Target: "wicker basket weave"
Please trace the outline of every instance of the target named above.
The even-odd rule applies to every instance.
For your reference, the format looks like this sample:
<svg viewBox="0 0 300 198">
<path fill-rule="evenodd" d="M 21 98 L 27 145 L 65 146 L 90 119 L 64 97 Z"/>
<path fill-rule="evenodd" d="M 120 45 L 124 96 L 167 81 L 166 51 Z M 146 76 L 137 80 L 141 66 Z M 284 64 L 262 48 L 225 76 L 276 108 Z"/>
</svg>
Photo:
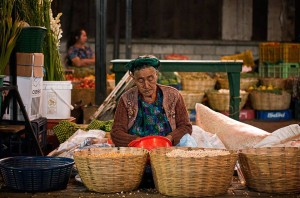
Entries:
<svg viewBox="0 0 300 198">
<path fill-rule="evenodd" d="M 192 150 L 204 150 L 201 148 L 175 147 L 170 147 L 168 148 L 158 148 L 151 150 L 150 154 L 151 164 L 155 186 L 158 191 L 162 194 L 169 196 L 192 197 L 209 196 L 213 196 L 226 193 L 229 186 L 230 186 L 235 164 L 237 160 L 237 153 L 230 151 L 230 154 L 221 156 L 196 158 L 192 157 L 185 158 L 181 157 L 167 157 L 166 153 L 170 152 L 175 149 Z M 204 149 L 207 150 L 214 150 L 212 149 Z"/>
<path fill-rule="evenodd" d="M 285 89 L 286 87 L 286 83 L 287 79 L 279 78 L 260 78 L 260 81 L 261 85 L 267 86 L 272 85 L 274 87 L 280 88 L 281 89 Z"/>
<path fill-rule="evenodd" d="M 190 109 L 195 109 L 196 102 L 197 103 L 201 103 L 205 94 L 204 92 L 198 92 L 184 91 L 180 91 L 180 92 L 182 96 L 184 101 L 187 108 L 187 109 L 192 110 Z"/>
<path fill-rule="evenodd" d="M 205 92 L 214 89 L 215 85 L 217 80 L 206 73 L 202 72 L 179 72 L 180 77 L 181 75 L 182 89 L 185 91 L 190 91 Z"/>
<path fill-rule="evenodd" d="M 240 81 L 240 89 L 242 90 L 246 90 L 251 86 L 255 86 L 258 82 L 259 80 L 256 78 L 241 78 Z M 224 78 L 218 78 L 218 82 L 220 85 L 221 89 L 229 89 L 229 84 L 228 79 Z"/>
<path fill-rule="evenodd" d="M 139 187 L 142 177 L 147 159 L 148 154 L 147 150 L 141 148 L 127 147 L 116 147 L 114 148 L 95 148 L 77 151 L 74 152 L 74 160 L 80 176 L 84 184 L 89 190 L 97 192 L 104 193 L 126 192 L 131 191 Z M 113 156 L 112 153 L 133 154 L 128 156 L 127 155 L 121 156 Z M 97 154 L 109 154 L 105 157 L 97 157 Z"/>
<path fill-rule="evenodd" d="M 242 150 L 239 156 L 239 162 L 241 166 L 242 171 L 245 177 L 247 186 L 257 191 L 263 192 L 274 193 L 300 193 L 300 148 L 296 147 L 267 147 L 265 148 L 258 148 L 254 149 Z"/>
<path fill-rule="evenodd" d="M 210 107 L 215 110 L 220 111 L 229 111 L 230 109 L 230 99 L 229 92 L 227 93 L 221 93 L 217 91 L 212 91 L 207 93 L 208 101 Z M 241 100 L 240 101 L 239 110 L 241 110 L 244 106 L 248 98 L 249 93 L 247 92 L 240 92 L 240 96 Z"/>
<path fill-rule="evenodd" d="M 250 98 L 253 109 L 258 110 L 285 110 L 289 108 L 291 101 L 291 94 L 285 91 L 282 91 L 282 94 L 277 94 L 268 92 L 258 91 L 251 91 L 250 94 Z"/>
</svg>

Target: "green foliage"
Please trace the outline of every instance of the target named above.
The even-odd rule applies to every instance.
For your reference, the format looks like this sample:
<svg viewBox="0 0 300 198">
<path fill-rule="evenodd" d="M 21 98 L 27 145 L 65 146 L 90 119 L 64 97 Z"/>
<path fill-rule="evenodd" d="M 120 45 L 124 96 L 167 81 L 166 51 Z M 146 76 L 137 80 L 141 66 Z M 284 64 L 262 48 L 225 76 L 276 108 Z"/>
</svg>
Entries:
<svg viewBox="0 0 300 198">
<path fill-rule="evenodd" d="M 43 1 L 37 0 L 19 0 L 15 2 L 16 8 L 16 9 L 21 20 L 26 22 L 31 26 L 45 26 L 44 18 L 43 14 L 44 15 Z"/>
<path fill-rule="evenodd" d="M 44 67 L 46 72 L 44 76 L 44 80 L 51 81 L 60 81 L 65 80 L 63 69 L 63 64 L 60 55 L 59 48 L 57 44 L 58 40 L 55 34 L 51 29 L 51 19 L 52 15 L 51 4 L 52 0 L 19 0 L 16 4 L 16 8 L 17 12 L 21 19 L 27 23 L 31 26 L 37 26 L 46 27 L 47 31 L 44 41 L 43 47 L 44 61 Z"/>
<path fill-rule="evenodd" d="M 6 66 L 8 65 L 11 54 L 16 44 L 16 42 L 21 31 L 19 17 L 14 20 L 12 18 L 12 12 L 14 4 L 14 0 L 1 0 L 0 3 L 0 47 L 1 45 L 0 54 L 0 75 L 3 75 L 5 71 Z"/>
</svg>

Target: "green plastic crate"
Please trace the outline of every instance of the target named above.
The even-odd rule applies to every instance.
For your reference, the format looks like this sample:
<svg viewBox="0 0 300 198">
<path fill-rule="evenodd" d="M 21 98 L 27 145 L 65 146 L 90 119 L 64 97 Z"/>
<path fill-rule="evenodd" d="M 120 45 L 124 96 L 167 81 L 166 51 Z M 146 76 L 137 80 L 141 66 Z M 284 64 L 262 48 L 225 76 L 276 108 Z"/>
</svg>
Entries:
<svg viewBox="0 0 300 198">
<path fill-rule="evenodd" d="M 275 78 L 280 78 L 299 77 L 300 75 L 300 64 L 298 63 L 281 63 L 279 64 L 260 64 L 259 67 L 259 75 L 260 77 Z"/>
</svg>

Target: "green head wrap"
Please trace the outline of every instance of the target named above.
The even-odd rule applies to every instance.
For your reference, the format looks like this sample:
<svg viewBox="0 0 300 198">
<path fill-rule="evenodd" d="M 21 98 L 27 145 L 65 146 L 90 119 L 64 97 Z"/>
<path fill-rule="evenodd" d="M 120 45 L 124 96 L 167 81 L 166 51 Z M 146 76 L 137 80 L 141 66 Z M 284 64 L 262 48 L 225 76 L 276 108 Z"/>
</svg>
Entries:
<svg viewBox="0 0 300 198">
<path fill-rule="evenodd" d="M 154 56 L 148 57 L 150 56 L 142 56 L 144 57 L 139 57 L 136 59 L 131 61 L 124 66 L 132 73 L 134 73 L 134 71 L 138 70 L 146 66 L 151 66 L 155 68 L 157 70 L 160 65 L 160 61 L 156 58 Z"/>
</svg>

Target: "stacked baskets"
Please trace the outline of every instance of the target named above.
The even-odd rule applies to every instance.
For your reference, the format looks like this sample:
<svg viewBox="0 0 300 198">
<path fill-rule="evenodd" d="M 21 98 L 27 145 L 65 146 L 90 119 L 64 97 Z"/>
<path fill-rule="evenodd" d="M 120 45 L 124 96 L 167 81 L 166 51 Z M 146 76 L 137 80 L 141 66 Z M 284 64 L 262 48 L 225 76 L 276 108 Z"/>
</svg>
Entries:
<svg viewBox="0 0 300 198">
<path fill-rule="evenodd" d="M 221 89 L 217 91 L 216 90 L 208 92 L 207 94 L 209 106 L 213 109 L 219 111 L 227 111 L 227 113 L 230 109 L 229 101 L 230 102 L 229 90 L 225 89 Z M 245 91 L 241 90 L 240 93 L 240 97 L 241 99 L 239 107 L 240 111 L 243 108 L 247 100 L 249 93 Z"/>
<path fill-rule="evenodd" d="M 186 107 L 188 110 L 195 109 L 195 107 L 196 103 L 201 103 L 203 99 L 205 93 L 203 92 L 198 92 L 184 91 L 180 91 L 181 94 L 185 103 Z"/>
<path fill-rule="evenodd" d="M 75 151 L 74 156 L 75 163 L 82 181 L 87 188 L 92 191 L 103 193 L 128 192 L 136 189 L 139 187 L 142 177 L 147 159 L 148 153 L 146 149 L 131 147 L 117 147 L 113 148 L 93 148 L 79 151 Z"/>
<path fill-rule="evenodd" d="M 230 186 L 235 165 L 237 158 L 237 153 L 232 151 L 219 150 L 215 149 L 190 148 L 186 147 L 172 147 L 170 148 L 158 148 L 151 150 L 150 154 L 152 171 L 155 185 L 157 190 L 162 194 L 169 196 L 191 197 L 210 196 L 220 195 L 226 193 L 229 186 Z M 211 153 L 216 152 L 213 156 L 206 155 L 201 156 L 201 152 L 205 153 L 206 150 Z M 176 154 L 168 155 L 175 151 Z M 194 156 L 188 155 L 189 151 Z M 226 152 L 226 154 L 217 154 L 219 153 Z M 186 156 L 178 155 L 180 153 Z"/>
<path fill-rule="evenodd" d="M 246 90 L 250 87 L 252 86 L 256 86 L 256 84 L 257 84 L 259 80 L 256 78 L 240 78 L 240 89 L 242 90 Z M 220 85 L 221 89 L 229 89 L 229 83 L 227 78 L 218 78 L 218 82 Z"/>
<path fill-rule="evenodd" d="M 245 177 L 247 186 L 255 190 L 260 192 L 275 193 L 300 193 L 300 149 L 297 147 L 267 147 L 265 148 L 261 148 L 241 150 L 239 157 L 239 162 L 241 166 L 242 171 Z"/>
<path fill-rule="evenodd" d="M 286 83 L 287 79 L 281 78 L 260 78 L 260 84 L 264 86 L 272 86 L 277 88 L 284 89 L 286 88 Z"/>
<path fill-rule="evenodd" d="M 197 103 L 201 103 L 204 97 L 205 93 L 209 91 L 214 89 L 216 83 L 216 79 L 213 78 L 207 74 L 202 72 L 179 72 L 180 77 L 181 75 L 182 91 L 180 91 L 180 92 L 183 97 L 183 99 L 187 108 L 187 110 L 191 110 L 195 109 L 196 102 Z"/>
<path fill-rule="evenodd" d="M 251 91 L 250 96 L 250 98 L 253 109 L 258 110 L 285 110 L 289 108 L 291 100 L 291 94 L 286 91 L 283 90 L 278 93 L 266 91 L 253 90 L 255 91 Z"/>
<path fill-rule="evenodd" d="M 182 84 L 182 88 L 184 91 L 199 92 L 205 92 L 214 89 L 216 83 L 216 79 L 213 78 L 208 75 L 208 74 L 200 72 L 180 72 L 179 74 L 181 77 Z"/>
</svg>

